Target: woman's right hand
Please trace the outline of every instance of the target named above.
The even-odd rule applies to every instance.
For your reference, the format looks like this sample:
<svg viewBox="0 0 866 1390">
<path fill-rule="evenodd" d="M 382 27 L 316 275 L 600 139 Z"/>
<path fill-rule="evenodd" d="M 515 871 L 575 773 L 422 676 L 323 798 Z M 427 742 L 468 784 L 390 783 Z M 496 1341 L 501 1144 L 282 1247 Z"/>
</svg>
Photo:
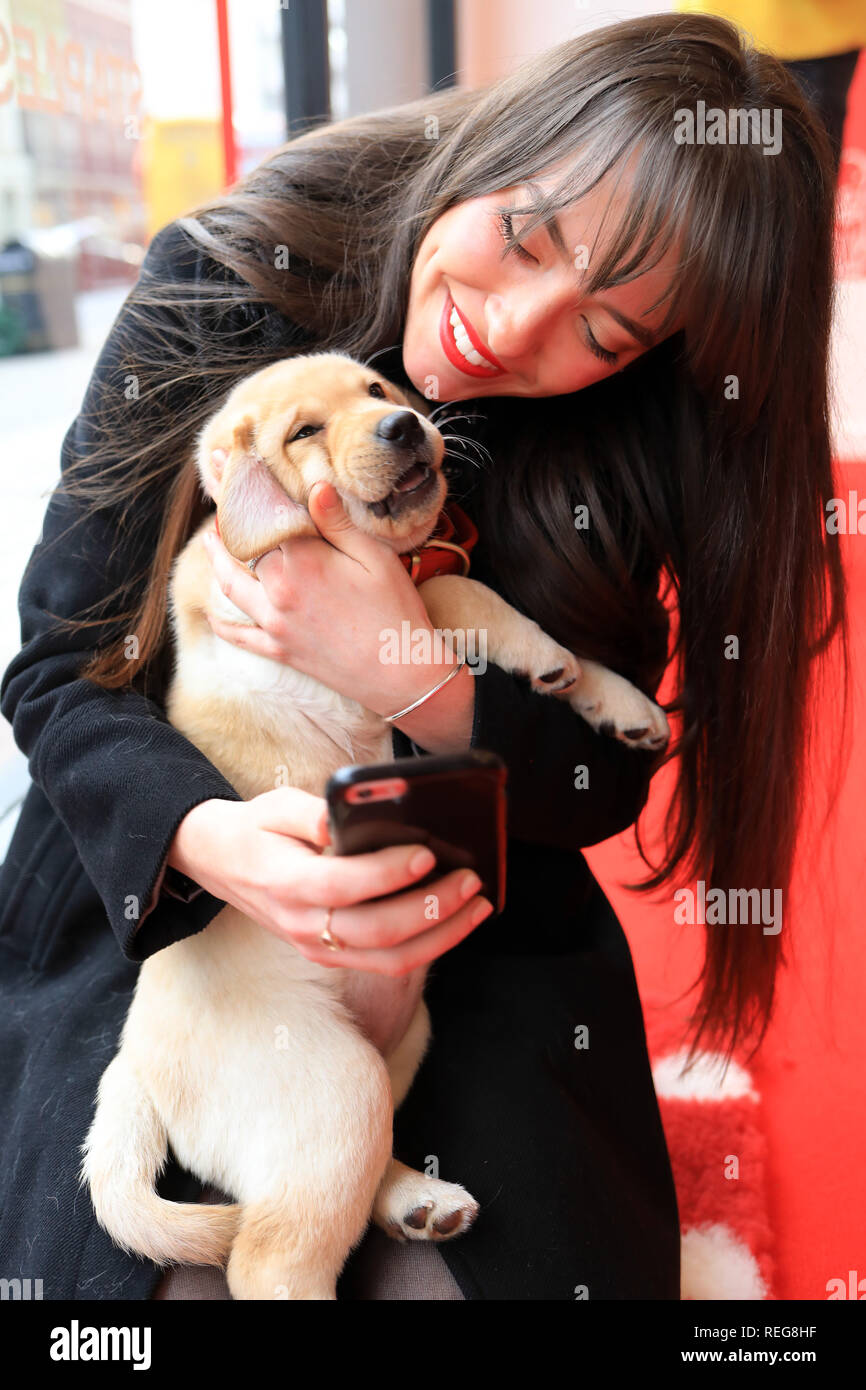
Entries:
<svg viewBox="0 0 866 1390">
<path fill-rule="evenodd" d="M 344 967 L 399 979 L 453 948 L 492 912 L 492 903 L 477 893 L 481 881 L 469 869 L 456 870 L 417 889 L 411 886 L 427 874 L 436 862 L 430 850 L 418 843 L 350 856 L 327 855 L 322 852 L 330 843 L 326 800 L 295 788 L 279 788 L 240 802 L 214 798 L 196 805 L 182 820 L 169 849 L 168 863 L 276 935 L 290 941 L 304 957 L 326 966 Z M 320 940 L 329 908 L 333 909 L 330 928 L 345 948 L 333 951 Z M 394 893 L 386 903 L 367 900 Z"/>
</svg>

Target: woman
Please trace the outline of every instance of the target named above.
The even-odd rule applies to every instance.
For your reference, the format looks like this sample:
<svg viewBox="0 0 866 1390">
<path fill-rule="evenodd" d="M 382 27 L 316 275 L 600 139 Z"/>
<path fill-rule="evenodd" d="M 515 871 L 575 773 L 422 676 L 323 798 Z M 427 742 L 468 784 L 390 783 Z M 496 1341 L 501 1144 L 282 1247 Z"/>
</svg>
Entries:
<svg viewBox="0 0 866 1390">
<path fill-rule="evenodd" d="M 207 925 L 225 901 L 241 906 L 315 960 L 334 961 L 320 935 L 328 911 L 356 967 L 406 977 L 427 961 L 434 1043 L 394 1127 L 397 1156 L 467 1185 L 484 1212 L 467 1238 L 437 1247 L 397 1247 L 371 1235 L 348 1262 L 339 1296 L 505 1299 L 678 1298 L 678 1216 L 628 948 L 618 922 L 578 850 L 634 823 L 659 760 L 594 734 L 567 708 L 490 664 L 482 676 L 460 675 L 396 724 L 394 752 L 403 755 L 479 746 L 502 753 L 509 765 L 509 880 L 506 912 L 476 928 L 443 884 L 444 917 L 428 931 L 402 850 L 358 862 L 317 860 L 323 803 L 283 787 L 247 803 L 165 720 L 162 702 L 171 656 L 164 619 L 171 562 L 206 511 L 189 457 L 195 433 L 237 377 L 282 355 L 324 347 L 352 352 L 434 399 L 465 441 L 454 445 L 452 491 L 480 527 L 472 569 L 571 649 L 610 664 L 653 694 L 666 664 L 667 618 L 656 594 L 663 571 L 674 582 L 679 608 L 681 764 L 664 860 L 643 886 L 656 887 L 694 869 L 715 886 L 788 886 L 795 840 L 812 662 L 846 620 L 839 553 L 818 523 L 818 505 L 833 493 L 826 415 L 833 175 L 829 148 L 790 76 L 719 20 L 665 16 L 618 25 L 550 50 L 486 91 L 437 93 L 418 104 L 320 129 L 292 142 L 229 195 L 160 234 L 109 338 L 64 451 L 64 474 L 21 588 L 24 647 L 5 675 L 2 705 L 34 774 L 2 878 L 6 1052 L 4 1270 L 42 1278 L 46 1297 L 150 1298 L 160 1272 L 113 1249 L 77 1187 L 77 1152 L 134 983 L 134 962 Z M 441 672 L 378 665 L 378 631 L 421 615 L 416 591 L 394 557 L 357 550 L 357 538 L 326 487 L 310 505 L 323 538 L 273 551 L 252 576 L 216 548 L 213 578 L 260 626 L 248 639 L 213 622 L 220 635 L 282 659 L 389 714 L 433 690 Z M 767 1026 L 782 940 L 747 930 L 710 932 L 694 1035 L 727 1047 Z M 783 148 L 676 143 L 675 110 L 764 106 L 783 113 Z M 370 948 L 376 894 L 399 887 L 403 942 L 388 953 Z M 173 1165 L 162 1188 L 169 1197 L 200 1189 Z"/>
</svg>

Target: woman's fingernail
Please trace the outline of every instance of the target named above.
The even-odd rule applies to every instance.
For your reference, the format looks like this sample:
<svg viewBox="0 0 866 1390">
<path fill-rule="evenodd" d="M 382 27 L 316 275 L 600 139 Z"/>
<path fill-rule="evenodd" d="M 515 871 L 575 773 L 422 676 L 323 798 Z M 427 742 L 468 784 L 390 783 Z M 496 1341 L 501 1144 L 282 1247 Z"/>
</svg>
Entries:
<svg viewBox="0 0 866 1390">
<path fill-rule="evenodd" d="M 481 899 L 472 912 L 471 921 L 471 925 L 475 926 L 479 924 L 491 914 L 493 910 L 493 906 L 487 899 Z"/>
<path fill-rule="evenodd" d="M 420 874 L 428 871 L 433 868 L 435 862 L 435 857 L 429 849 L 424 848 L 420 850 L 413 856 L 409 862 L 409 870 L 414 874 Z"/>
<path fill-rule="evenodd" d="M 460 884 L 460 896 L 463 901 L 467 900 L 477 892 L 481 885 L 481 881 L 478 875 L 474 872 L 470 872 L 465 875 Z"/>
<path fill-rule="evenodd" d="M 329 483 L 322 485 L 317 495 L 319 504 L 322 508 L 327 510 L 333 508 L 337 503 L 338 499 L 338 495 L 335 488 Z"/>
</svg>

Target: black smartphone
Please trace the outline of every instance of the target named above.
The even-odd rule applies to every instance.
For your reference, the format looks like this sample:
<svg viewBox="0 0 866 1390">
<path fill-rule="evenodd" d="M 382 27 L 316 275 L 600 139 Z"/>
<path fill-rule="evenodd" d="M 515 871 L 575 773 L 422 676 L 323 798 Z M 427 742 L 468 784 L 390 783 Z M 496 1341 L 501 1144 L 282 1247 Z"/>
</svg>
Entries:
<svg viewBox="0 0 866 1390">
<path fill-rule="evenodd" d="M 505 903 L 506 852 L 506 767 L 501 757 L 488 751 L 473 750 L 455 755 L 424 755 L 376 765 L 344 766 L 329 779 L 325 793 L 329 808 L 330 830 L 334 850 L 340 854 L 359 854 L 409 842 L 427 845 L 437 857 L 434 869 L 414 886 L 422 886 L 458 868 L 473 868 L 482 881 L 481 891 L 500 913 Z"/>
</svg>

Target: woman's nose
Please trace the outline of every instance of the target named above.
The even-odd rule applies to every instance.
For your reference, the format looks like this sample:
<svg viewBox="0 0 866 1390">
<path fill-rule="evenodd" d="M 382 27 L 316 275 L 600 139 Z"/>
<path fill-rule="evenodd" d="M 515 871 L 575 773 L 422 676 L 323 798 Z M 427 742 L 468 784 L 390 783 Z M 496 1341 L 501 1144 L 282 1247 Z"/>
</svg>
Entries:
<svg viewBox="0 0 866 1390">
<path fill-rule="evenodd" d="M 564 308 L 562 294 L 555 292 L 541 293 L 536 285 L 511 290 L 506 294 L 488 297 L 486 308 L 488 346 L 499 359 L 519 359 L 537 352 L 550 335 Z M 573 302 L 574 290 L 571 286 L 570 297 Z"/>
</svg>

